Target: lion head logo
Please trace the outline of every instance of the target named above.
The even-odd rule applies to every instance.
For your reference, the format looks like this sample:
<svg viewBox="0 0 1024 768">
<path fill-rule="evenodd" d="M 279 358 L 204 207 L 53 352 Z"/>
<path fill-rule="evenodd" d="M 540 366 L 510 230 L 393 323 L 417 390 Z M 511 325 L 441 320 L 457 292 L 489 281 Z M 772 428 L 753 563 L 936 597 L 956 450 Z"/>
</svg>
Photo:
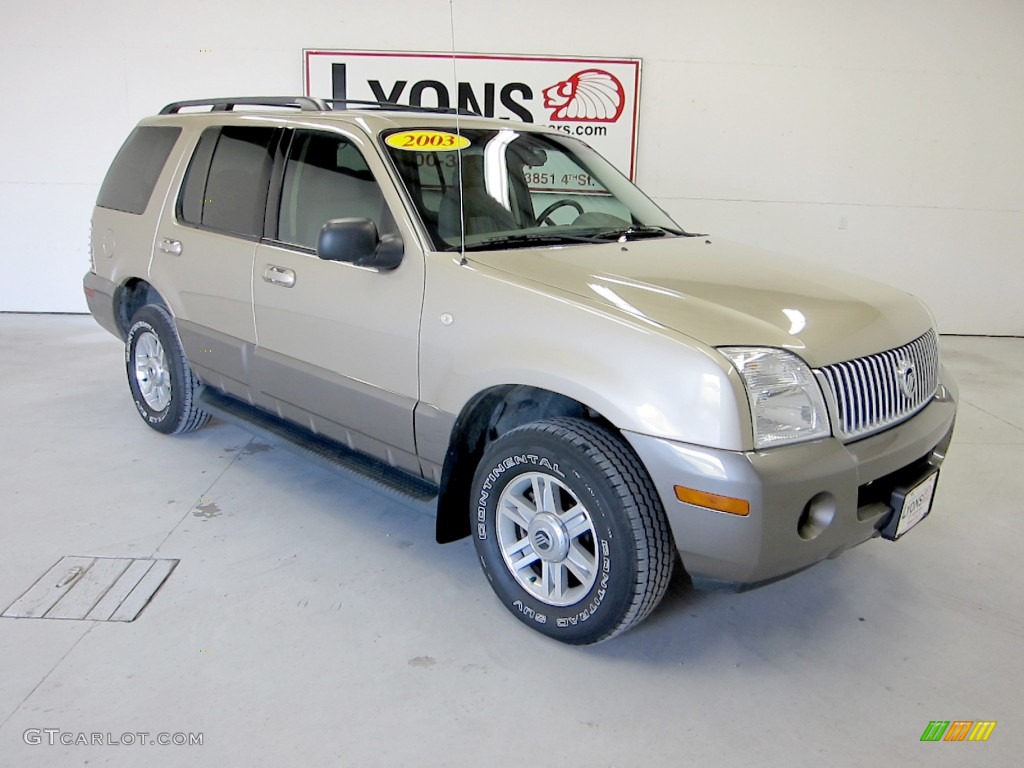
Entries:
<svg viewBox="0 0 1024 768">
<path fill-rule="evenodd" d="M 621 115 L 625 105 L 625 91 L 620 81 L 609 72 L 597 69 L 588 69 L 576 73 L 567 79 L 543 91 L 545 108 L 552 109 L 550 120 L 561 121 L 616 122 Z"/>
</svg>

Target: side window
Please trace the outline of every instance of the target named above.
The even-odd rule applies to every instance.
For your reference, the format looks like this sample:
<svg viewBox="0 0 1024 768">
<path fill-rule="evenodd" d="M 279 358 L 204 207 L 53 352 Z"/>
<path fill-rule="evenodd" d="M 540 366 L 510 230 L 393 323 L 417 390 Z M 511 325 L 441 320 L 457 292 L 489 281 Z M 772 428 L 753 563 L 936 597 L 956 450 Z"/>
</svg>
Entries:
<svg viewBox="0 0 1024 768">
<path fill-rule="evenodd" d="M 200 138 L 186 174 L 178 204 L 178 214 L 185 222 L 247 237 L 260 238 L 263 233 L 266 204 L 273 161 L 272 147 L 276 129 L 262 126 L 227 126 L 207 129 Z"/>
<path fill-rule="evenodd" d="M 297 130 L 293 139 L 285 170 L 279 213 L 278 240 L 314 250 L 320 230 L 327 221 L 337 218 L 357 217 L 371 219 L 382 233 L 394 227 L 380 189 L 359 149 L 346 138 L 335 134 Z"/>
<path fill-rule="evenodd" d="M 161 171 L 181 131 L 180 127 L 166 126 L 139 126 L 134 129 L 123 144 L 112 163 L 100 189 L 96 204 L 102 207 L 140 215 L 145 211 Z"/>
<path fill-rule="evenodd" d="M 178 217 L 187 223 L 198 226 L 202 224 L 202 217 L 206 186 L 212 154 L 220 132 L 220 128 L 209 128 L 204 131 L 194 151 L 185 175 L 178 203 Z"/>
</svg>

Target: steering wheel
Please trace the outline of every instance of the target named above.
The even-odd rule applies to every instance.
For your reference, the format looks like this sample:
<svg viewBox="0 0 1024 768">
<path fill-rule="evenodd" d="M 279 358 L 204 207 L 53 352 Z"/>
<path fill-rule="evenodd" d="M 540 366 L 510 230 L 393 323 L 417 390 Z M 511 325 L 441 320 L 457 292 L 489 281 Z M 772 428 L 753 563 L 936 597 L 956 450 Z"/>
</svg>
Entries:
<svg viewBox="0 0 1024 768">
<path fill-rule="evenodd" d="M 545 208 L 537 217 L 537 221 L 542 224 L 554 225 L 554 222 L 550 220 L 550 216 L 553 212 L 562 207 L 567 206 L 573 207 L 581 216 L 584 212 L 583 208 L 577 201 L 570 199 L 562 199 L 554 202 Z"/>
</svg>

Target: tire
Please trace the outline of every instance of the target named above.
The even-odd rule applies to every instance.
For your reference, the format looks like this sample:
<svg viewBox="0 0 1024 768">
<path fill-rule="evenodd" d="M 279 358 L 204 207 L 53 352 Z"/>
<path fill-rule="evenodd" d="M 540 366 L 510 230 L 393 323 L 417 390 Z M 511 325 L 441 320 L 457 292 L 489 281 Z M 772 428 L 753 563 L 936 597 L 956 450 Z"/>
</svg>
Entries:
<svg viewBox="0 0 1024 768">
<path fill-rule="evenodd" d="M 139 309 L 132 318 L 126 341 L 125 354 L 126 371 L 134 403 L 143 420 L 152 428 L 164 434 L 176 434 L 195 430 L 206 424 L 211 416 L 199 406 L 198 395 L 200 384 L 187 362 L 171 316 L 167 309 L 159 305 L 146 305 Z"/>
<path fill-rule="evenodd" d="M 591 644 L 611 638 L 639 623 L 656 607 L 668 588 L 676 556 L 673 539 L 659 498 L 643 465 L 621 438 L 589 422 L 573 418 L 556 418 L 525 424 L 501 436 L 487 448 L 477 468 L 473 483 L 474 540 L 481 565 L 497 597 L 518 619 L 539 632 L 568 644 Z"/>
</svg>

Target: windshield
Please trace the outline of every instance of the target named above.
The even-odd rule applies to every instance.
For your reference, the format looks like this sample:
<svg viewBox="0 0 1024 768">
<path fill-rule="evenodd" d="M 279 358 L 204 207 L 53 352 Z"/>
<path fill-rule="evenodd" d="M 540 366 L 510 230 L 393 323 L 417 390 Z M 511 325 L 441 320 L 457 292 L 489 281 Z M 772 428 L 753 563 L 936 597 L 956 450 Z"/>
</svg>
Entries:
<svg viewBox="0 0 1024 768">
<path fill-rule="evenodd" d="M 667 237 L 685 234 L 671 218 L 590 147 L 572 138 L 504 129 L 491 130 L 467 129 L 458 133 L 435 129 L 397 130 L 384 136 L 387 149 L 437 250 L 484 250 L 654 237 Z"/>
</svg>

